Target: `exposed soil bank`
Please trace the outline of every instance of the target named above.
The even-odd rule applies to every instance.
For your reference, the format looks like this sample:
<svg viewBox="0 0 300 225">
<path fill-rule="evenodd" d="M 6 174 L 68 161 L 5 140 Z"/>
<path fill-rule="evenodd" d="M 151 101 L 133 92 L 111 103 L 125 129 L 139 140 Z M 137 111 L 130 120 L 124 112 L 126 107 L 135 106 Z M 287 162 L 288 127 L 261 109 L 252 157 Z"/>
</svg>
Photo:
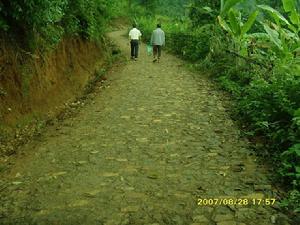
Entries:
<svg viewBox="0 0 300 225">
<path fill-rule="evenodd" d="M 16 127 L 24 127 L 36 120 L 50 118 L 56 115 L 61 110 L 61 106 L 66 102 L 72 101 L 81 94 L 88 81 L 92 79 L 97 71 L 103 66 L 107 57 L 105 44 L 101 44 L 94 42 L 85 41 L 78 38 L 76 39 L 66 39 L 59 44 L 56 49 L 44 54 L 32 54 L 20 49 L 15 44 L 8 41 L 0 40 L 0 145 L 3 144 L 15 134 Z"/>
</svg>

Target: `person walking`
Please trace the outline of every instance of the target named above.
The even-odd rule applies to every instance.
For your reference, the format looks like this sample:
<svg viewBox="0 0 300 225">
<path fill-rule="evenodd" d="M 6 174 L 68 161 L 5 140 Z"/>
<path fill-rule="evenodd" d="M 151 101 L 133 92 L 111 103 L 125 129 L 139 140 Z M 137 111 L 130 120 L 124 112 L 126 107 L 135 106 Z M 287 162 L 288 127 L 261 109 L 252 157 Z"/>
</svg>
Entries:
<svg viewBox="0 0 300 225">
<path fill-rule="evenodd" d="M 131 59 L 135 60 L 136 61 L 138 57 L 139 46 L 139 42 L 140 38 L 142 35 L 142 33 L 137 29 L 135 24 L 133 24 L 133 28 L 130 30 L 129 35 L 130 42 L 131 48 Z"/>
<path fill-rule="evenodd" d="M 163 45 L 164 47 L 165 43 L 165 34 L 163 30 L 161 29 L 161 25 L 159 24 L 157 24 L 157 28 L 152 32 L 151 40 L 151 44 L 153 47 L 153 58 L 154 56 L 153 62 L 159 62 L 161 55 L 161 50 Z"/>
</svg>

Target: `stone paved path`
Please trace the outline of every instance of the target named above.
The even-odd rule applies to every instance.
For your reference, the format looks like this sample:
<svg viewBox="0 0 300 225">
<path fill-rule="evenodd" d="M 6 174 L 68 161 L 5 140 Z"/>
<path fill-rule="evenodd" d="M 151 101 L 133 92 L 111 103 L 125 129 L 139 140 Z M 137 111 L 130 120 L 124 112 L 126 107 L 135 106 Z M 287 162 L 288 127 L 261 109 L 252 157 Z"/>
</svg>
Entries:
<svg viewBox="0 0 300 225">
<path fill-rule="evenodd" d="M 152 64 L 151 57 L 147 56 L 144 44 L 141 48 L 141 56 L 137 62 L 131 61 L 120 71 L 112 73 L 104 87 L 91 103 L 85 106 L 76 117 L 65 121 L 59 130 L 50 130 L 44 134 L 42 140 L 26 147 L 26 152 L 34 153 L 17 161 L 8 178 L 3 179 L 8 186 L 1 192 L 0 224 L 77 225 L 92 225 L 96 224 L 115 225 L 265 225 L 275 224 L 286 225 L 288 220 L 279 212 L 277 207 L 264 204 L 253 205 L 252 199 L 277 197 L 268 179 L 266 170 L 255 162 L 255 157 L 251 155 L 246 141 L 240 138 L 238 129 L 228 115 L 221 95 L 206 78 L 193 74 L 183 66 L 184 62 L 170 55 L 164 53 L 160 64 Z M 117 31 L 109 35 L 113 38 L 124 53 L 129 54 L 129 42 L 122 36 L 123 32 Z M 223 205 L 200 205 L 199 199 L 217 199 L 218 203 L 223 199 L 249 199 L 249 203 L 237 200 L 230 203 L 225 201 Z"/>
</svg>

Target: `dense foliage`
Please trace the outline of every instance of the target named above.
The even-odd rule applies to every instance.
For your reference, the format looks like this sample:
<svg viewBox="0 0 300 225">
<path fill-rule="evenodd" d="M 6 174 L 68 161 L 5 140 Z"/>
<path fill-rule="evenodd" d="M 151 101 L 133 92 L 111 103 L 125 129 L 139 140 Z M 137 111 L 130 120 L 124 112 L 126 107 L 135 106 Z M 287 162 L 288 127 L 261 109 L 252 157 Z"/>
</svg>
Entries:
<svg viewBox="0 0 300 225">
<path fill-rule="evenodd" d="M 278 170 L 279 178 L 290 190 L 290 198 L 282 204 L 299 212 L 300 198 L 300 134 L 300 41 L 299 36 L 300 28 L 299 1 L 293 0 L 272 1 L 266 0 L 251 0 L 247 1 L 235 0 L 211 0 L 207 1 L 193 0 L 187 6 L 189 18 L 177 20 L 160 16 L 152 17 L 145 17 L 141 16 L 138 20 L 140 26 L 146 35 L 147 40 L 156 23 L 161 22 L 167 34 L 167 49 L 194 63 L 195 67 L 210 70 L 213 78 L 218 81 L 225 90 L 229 91 L 237 102 L 235 112 L 235 118 L 240 118 L 244 125 L 246 134 L 256 143 L 258 153 L 274 162 Z"/>
<path fill-rule="evenodd" d="M 268 150 L 266 153 L 273 158 L 276 163 L 281 163 L 280 174 L 296 191 L 300 186 L 300 150 L 299 146 L 300 140 L 299 114 L 300 102 L 300 59 L 299 55 L 300 41 L 299 37 L 300 25 L 300 16 L 297 10 L 296 1 L 288 0 L 282 0 L 283 6 L 277 10 L 267 5 L 257 5 L 253 13 L 246 18 L 241 16 L 239 9 L 233 5 L 225 10 L 226 3 L 219 16 L 219 24 L 227 33 L 227 51 L 233 52 L 237 57 L 235 63 L 227 69 L 223 64 L 216 75 L 224 88 L 232 92 L 234 96 L 238 101 L 237 108 L 237 113 L 244 121 L 248 126 L 248 134 L 254 137 L 260 136 L 264 138 L 263 144 Z M 259 21 L 264 32 L 252 33 L 248 34 L 255 22 Z M 247 65 L 251 61 L 259 64 L 259 66 Z M 299 206 L 299 198 L 295 204 Z M 280 11 L 284 12 L 286 16 L 283 16 Z M 259 11 L 262 16 L 258 19 Z M 222 55 L 225 60 L 227 55 Z M 212 54 L 211 59 L 215 57 Z"/>
<path fill-rule="evenodd" d="M 65 36 L 72 36 L 77 35 L 91 39 L 97 39 L 105 30 L 105 25 L 109 18 L 120 12 L 121 6 L 126 1 L 119 1 L 115 0 L 111 1 L 99 0 L 30 0 L 26 1 L 22 0 L 13 0 L 9 1 L 0 1 L 0 31 L 5 33 L 23 42 L 23 44 L 33 50 L 39 47 L 51 46 L 55 45 Z"/>
</svg>

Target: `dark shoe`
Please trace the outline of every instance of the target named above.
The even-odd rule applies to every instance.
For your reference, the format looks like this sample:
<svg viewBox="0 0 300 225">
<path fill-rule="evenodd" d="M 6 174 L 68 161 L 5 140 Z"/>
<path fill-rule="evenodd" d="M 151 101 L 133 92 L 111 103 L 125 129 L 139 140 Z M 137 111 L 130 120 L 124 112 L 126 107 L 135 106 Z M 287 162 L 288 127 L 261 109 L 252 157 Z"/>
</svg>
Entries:
<svg viewBox="0 0 300 225">
<path fill-rule="evenodd" d="M 153 63 L 157 61 L 156 57 L 153 61 Z"/>
</svg>

